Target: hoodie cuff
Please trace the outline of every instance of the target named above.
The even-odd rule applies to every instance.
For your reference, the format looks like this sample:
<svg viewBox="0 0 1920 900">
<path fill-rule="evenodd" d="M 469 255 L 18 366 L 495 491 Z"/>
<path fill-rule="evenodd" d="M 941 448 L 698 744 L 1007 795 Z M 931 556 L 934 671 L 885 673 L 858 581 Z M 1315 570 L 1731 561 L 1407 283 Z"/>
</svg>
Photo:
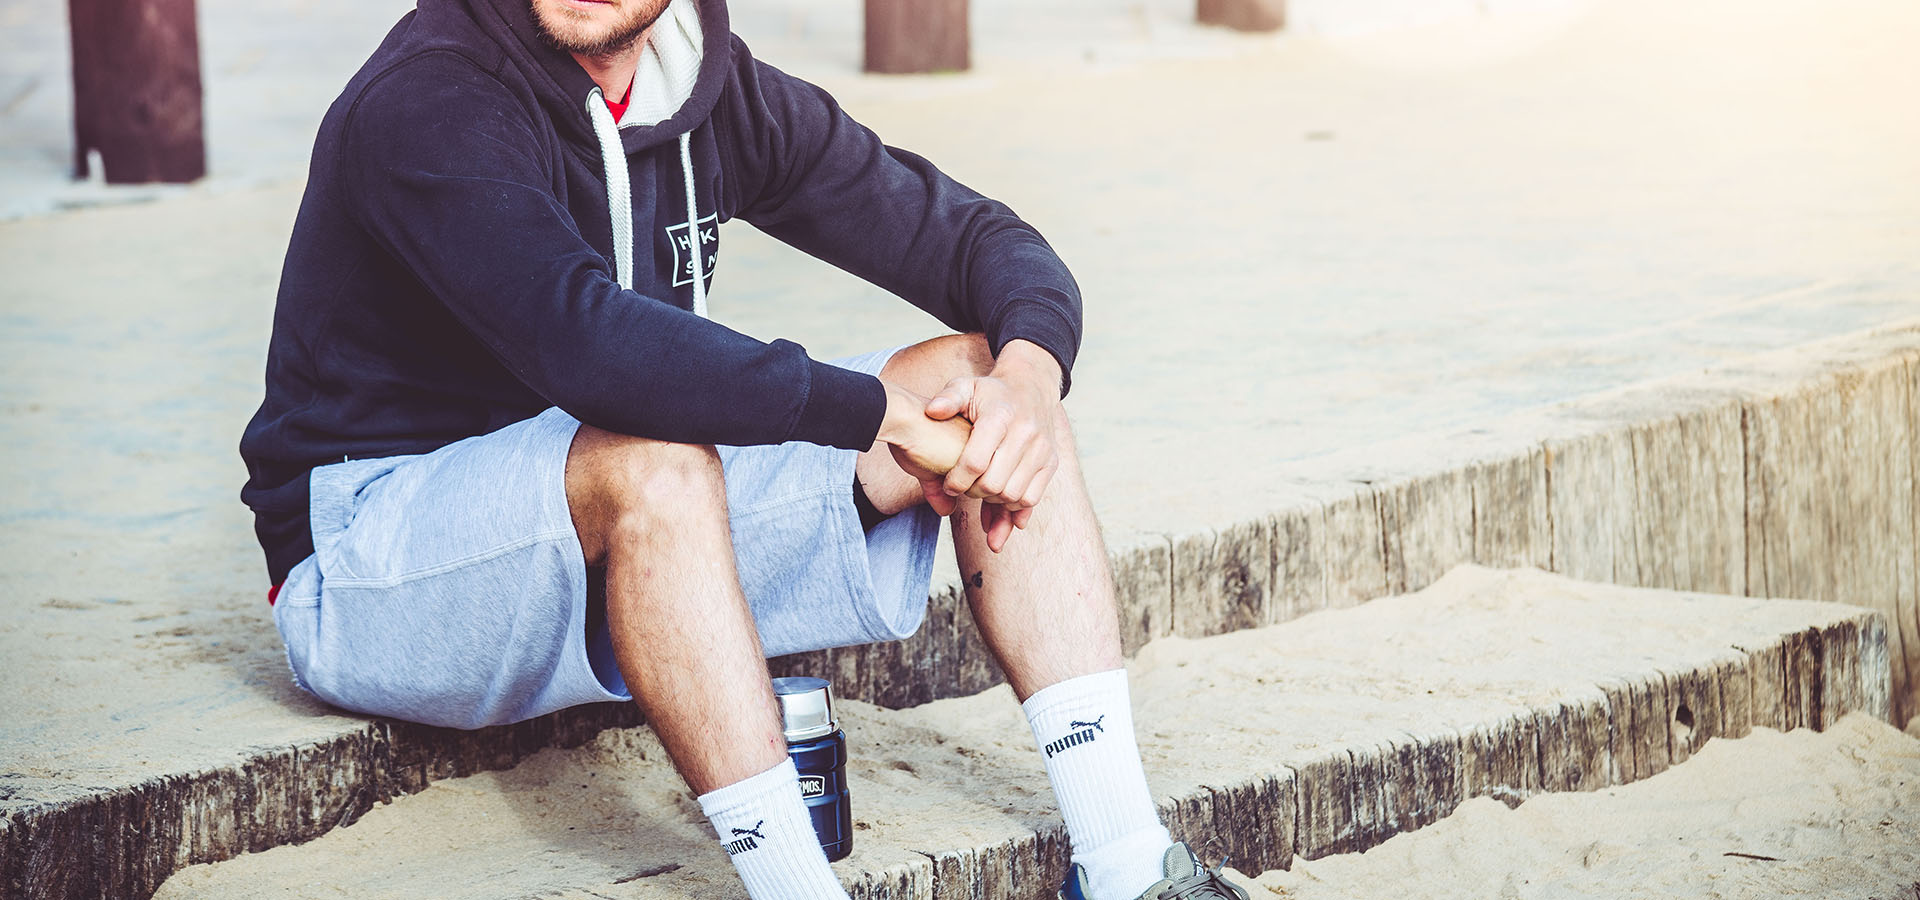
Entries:
<svg viewBox="0 0 1920 900">
<path fill-rule="evenodd" d="M 1016 339 L 1029 341 L 1048 351 L 1059 364 L 1061 371 L 1061 397 L 1066 397 L 1071 385 L 1071 373 L 1079 342 L 1078 329 L 1052 306 L 1037 302 L 1017 302 L 999 322 L 995 333 L 989 335 L 990 350 L 996 358 L 1007 343 Z"/>
<path fill-rule="evenodd" d="M 886 410 L 886 393 L 878 377 L 811 360 L 810 387 L 804 404 L 787 439 L 860 451 L 870 449 L 875 441 Z"/>
</svg>

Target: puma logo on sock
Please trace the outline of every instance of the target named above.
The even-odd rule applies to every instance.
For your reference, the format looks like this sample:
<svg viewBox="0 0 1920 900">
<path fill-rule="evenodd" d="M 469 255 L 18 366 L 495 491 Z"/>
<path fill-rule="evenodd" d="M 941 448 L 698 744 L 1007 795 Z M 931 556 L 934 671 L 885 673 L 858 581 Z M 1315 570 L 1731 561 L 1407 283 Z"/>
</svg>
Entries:
<svg viewBox="0 0 1920 900">
<path fill-rule="evenodd" d="M 1068 735 L 1047 744 L 1044 749 L 1046 756 L 1050 758 L 1067 749 L 1083 744 L 1092 742 L 1096 737 L 1096 732 L 1105 733 L 1101 723 L 1104 719 L 1104 714 L 1092 722 L 1076 721 L 1071 722 L 1069 728 L 1073 729 Z"/>
<path fill-rule="evenodd" d="M 755 849 L 758 845 L 755 839 L 766 840 L 765 835 L 758 830 L 764 825 L 764 820 L 759 820 L 752 829 L 732 828 L 731 832 L 737 837 L 725 845 L 727 852 L 731 855 L 748 850 Z"/>
</svg>

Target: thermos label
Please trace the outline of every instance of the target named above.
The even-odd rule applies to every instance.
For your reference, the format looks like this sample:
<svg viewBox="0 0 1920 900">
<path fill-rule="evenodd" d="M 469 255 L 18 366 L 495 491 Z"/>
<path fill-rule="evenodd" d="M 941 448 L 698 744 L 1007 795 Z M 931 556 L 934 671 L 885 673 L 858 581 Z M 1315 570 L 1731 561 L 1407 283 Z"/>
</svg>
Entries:
<svg viewBox="0 0 1920 900">
<path fill-rule="evenodd" d="M 798 778 L 803 799 L 809 799 L 824 796 L 826 792 L 826 782 L 824 776 L 816 775 L 805 775 Z"/>
</svg>

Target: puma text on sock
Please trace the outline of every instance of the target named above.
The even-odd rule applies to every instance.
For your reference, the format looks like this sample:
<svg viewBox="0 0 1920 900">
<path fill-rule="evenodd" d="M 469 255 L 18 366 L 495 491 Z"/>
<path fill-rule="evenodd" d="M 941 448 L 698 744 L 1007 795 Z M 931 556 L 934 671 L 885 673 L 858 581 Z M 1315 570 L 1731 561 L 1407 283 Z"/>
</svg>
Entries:
<svg viewBox="0 0 1920 900">
<path fill-rule="evenodd" d="M 699 803 L 733 862 L 752 900 L 819 900 L 823 898 L 847 898 L 844 890 L 828 864 L 803 803 L 794 763 L 790 758 L 763 773 L 698 796 Z"/>
<path fill-rule="evenodd" d="M 1135 737 L 1124 668 L 1073 678 L 1047 687 L 1028 698 L 1022 706 L 1034 733 L 1070 837 L 1074 861 L 1086 868 L 1093 900 L 1132 900 L 1164 876 L 1161 859 L 1172 838 L 1159 820 L 1146 784 Z"/>
</svg>

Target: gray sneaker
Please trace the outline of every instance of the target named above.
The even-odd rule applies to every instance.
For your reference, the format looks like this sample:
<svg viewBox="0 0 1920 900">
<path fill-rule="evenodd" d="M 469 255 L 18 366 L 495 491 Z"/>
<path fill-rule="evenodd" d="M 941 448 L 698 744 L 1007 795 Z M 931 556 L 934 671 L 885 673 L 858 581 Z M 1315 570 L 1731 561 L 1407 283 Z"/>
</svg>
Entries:
<svg viewBox="0 0 1920 900">
<path fill-rule="evenodd" d="M 1163 857 L 1163 871 L 1166 877 L 1145 890 L 1137 900 L 1199 900 L 1203 898 L 1217 898 L 1221 900 L 1250 900 L 1247 891 L 1223 878 L 1220 868 L 1206 870 L 1184 842 L 1176 842 L 1168 848 Z M 1076 862 L 1058 893 L 1059 900 L 1088 900 L 1086 871 Z"/>
</svg>

